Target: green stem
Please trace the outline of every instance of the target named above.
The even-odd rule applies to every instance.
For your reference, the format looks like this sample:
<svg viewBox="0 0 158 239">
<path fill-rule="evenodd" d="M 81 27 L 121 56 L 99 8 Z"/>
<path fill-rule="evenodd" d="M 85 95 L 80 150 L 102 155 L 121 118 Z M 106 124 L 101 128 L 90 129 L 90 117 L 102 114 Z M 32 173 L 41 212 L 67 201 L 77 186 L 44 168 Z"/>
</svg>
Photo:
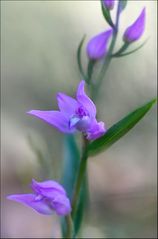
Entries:
<svg viewBox="0 0 158 239">
<path fill-rule="evenodd" d="M 74 192 L 72 203 L 72 211 L 71 216 L 72 214 L 72 218 L 73 220 L 76 212 L 76 211 L 78 203 L 79 196 L 82 185 L 86 170 L 87 161 L 88 155 L 87 148 L 88 142 L 86 138 L 84 138 L 84 142 L 83 151 L 80 164 L 79 170 L 77 178 L 75 187 Z"/>
<path fill-rule="evenodd" d="M 123 45 L 117 52 L 112 55 L 112 57 L 119 57 L 120 53 L 121 54 L 129 47 L 130 43 L 124 43 Z"/>
<path fill-rule="evenodd" d="M 65 217 L 65 218 L 67 226 L 67 232 L 65 238 L 73 238 L 73 232 L 74 234 L 73 230 L 74 232 L 73 227 L 73 222 L 70 214 Z"/>
<path fill-rule="evenodd" d="M 87 69 L 87 83 L 90 84 L 90 83 L 92 76 L 94 68 L 94 66 L 96 62 L 95 60 L 89 60 L 89 61 Z"/>
<path fill-rule="evenodd" d="M 110 64 L 112 59 L 112 55 L 115 45 L 117 38 L 118 31 L 119 25 L 119 18 L 120 14 L 119 9 L 119 2 L 118 5 L 116 16 L 116 19 L 115 28 L 113 28 L 113 34 L 111 43 L 109 49 L 108 53 L 104 60 L 103 65 L 100 72 L 97 82 L 97 85 L 94 86 L 92 90 L 92 97 L 94 101 L 96 100 L 98 93 L 102 83 L 104 77 Z"/>
</svg>

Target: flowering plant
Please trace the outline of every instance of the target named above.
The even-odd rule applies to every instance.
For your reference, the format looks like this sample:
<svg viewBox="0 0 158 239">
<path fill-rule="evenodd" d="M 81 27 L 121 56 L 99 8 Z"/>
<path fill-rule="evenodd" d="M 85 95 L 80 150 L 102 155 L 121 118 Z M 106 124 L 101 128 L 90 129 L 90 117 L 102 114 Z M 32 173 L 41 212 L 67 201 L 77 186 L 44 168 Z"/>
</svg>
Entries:
<svg viewBox="0 0 158 239">
<path fill-rule="evenodd" d="M 65 159 L 62 177 L 62 184 L 52 180 L 47 180 L 42 182 L 38 182 L 33 179 L 31 186 L 34 193 L 28 194 L 21 194 L 9 195 L 7 198 L 21 203 L 32 208 L 41 214 L 48 215 L 55 213 L 61 217 L 61 226 L 63 238 L 76 238 L 80 229 L 87 200 L 88 185 L 87 180 L 87 161 L 90 156 L 99 154 L 101 151 L 105 150 L 111 146 L 128 132 L 152 107 L 156 100 L 152 99 L 147 103 L 130 113 L 110 128 L 107 128 L 103 121 L 98 121 L 98 117 L 97 113 L 96 104 L 102 83 L 105 78 L 106 73 L 111 62 L 114 58 L 125 57 L 140 49 L 144 44 L 138 47 L 133 50 L 129 50 L 132 45 L 142 37 L 145 29 L 145 23 L 146 13 L 144 8 L 141 13 L 132 25 L 128 26 L 122 37 L 123 40 L 121 48 L 116 51 L 114 51 L 119 31 L 119 21 L 122 13 L 126 8 L 127 4 L 127 0 L 101 0 L 101 6 L 102 12 L 105 19 L 109 25 L 109 27 L 89 40 L 87 44 L 86 51 L 88 60 L 87 71 L 84 69 L 81 57 L 81 53 L 85 38 L 82 39 L 77 50 L 77 58 L 78 66 L 81 77 L 77 90 L 75 98 L 62 93 L 57 94 L 57 99 L 59 110 L 32 110 L 27 113 L 44 121 L 61 132 L 66 135 L 66 146 L 69 152 L 67 160 Z M 82 149 L 81 153 L 75 139 L 77 133 L 82 135 Z M 116 18 L 114 23 L 111 15 L 111 11 L 116 8 Z M 94 76 L 94 72 L 97 65 L 99 68 L 99 74 Z"/>
</svg>

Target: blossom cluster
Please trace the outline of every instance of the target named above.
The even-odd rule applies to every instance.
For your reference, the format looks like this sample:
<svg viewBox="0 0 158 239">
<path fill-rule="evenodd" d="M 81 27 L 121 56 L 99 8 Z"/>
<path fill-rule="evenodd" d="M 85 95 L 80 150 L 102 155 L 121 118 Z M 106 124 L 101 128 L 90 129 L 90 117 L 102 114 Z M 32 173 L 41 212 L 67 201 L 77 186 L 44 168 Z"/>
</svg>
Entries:
<svg viewBox="0 0 158 239">
<path fill-rule="evenodd" d="M 108 45 L 111 38 L 115 31 L 118 31 L 118 29 L 115 29 L 111 28 L 107 30 L 98 34 L 91 39 L 90 40 L 87 45 L 87 55 L 89 59 L 93 60 L 97 60 L 101 59 L 107 55 L 108 51 Z M 128 26 L 123 35 L 123 41 L 128 44 L 129 44 L 136 41 L 140 39 L 144 32 L 145 28 L 145 16 L 146 16 L 145 12 L 145 8 L 144 7 L 137 19 L 129 26 Z M 103 0 L 103 7 L 111 11 L 114 8 L 116 0 Z"/>
</svg>

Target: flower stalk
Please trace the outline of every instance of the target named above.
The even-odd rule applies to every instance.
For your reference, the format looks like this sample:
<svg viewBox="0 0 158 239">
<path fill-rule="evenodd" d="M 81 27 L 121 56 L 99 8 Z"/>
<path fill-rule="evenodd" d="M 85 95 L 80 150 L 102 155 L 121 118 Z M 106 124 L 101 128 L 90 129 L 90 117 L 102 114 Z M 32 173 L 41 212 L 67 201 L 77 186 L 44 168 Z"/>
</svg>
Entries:
<svg viewBox="0 0 158 239">
<path fill-rule="evenodd" d="M 65 238 L 73 238 L 74 231 L 72 218 L 70 213 L 69 215 L 68 215 L 65 217 L 67 226 L 67 232 Z"/>
<path fill-rule="evenodd" d="M 76 209 L 78 204 L 78 200 L 79 198 L 80 192 L 82 185 L 86 170 L 87 161 L 88 157 L 88 150 L 87 152 L 88 141 L 84 136 L 83 139 L 83 151 L 82 155 L 79 169 L 77 178 L 75 186 L 74 193 L 72 201 L 72 211 L 71 213 L 73 220 L 76 212 Z"/>
<path fill-rule="evenodd" d="M 94 88 L 93 86 L 92 94 L 92 98 L 95 102 L 97 97 L 97 96 L 102 83 L 104 77 L 107 71 L 112 59 L 112 56 L 111 56 L 113 52 L 117 38 L 118 31 L 119 25 L 119 18 L 120 14 L 119 7 L 119 1 L 118 3 L 116 17 L 116 22 L 113 29 L 112 41 L 111 42 L 108 53 L 104 60 L 103 65 L 100 72 L 97 82 L 97 84 Z"/>
</svg>

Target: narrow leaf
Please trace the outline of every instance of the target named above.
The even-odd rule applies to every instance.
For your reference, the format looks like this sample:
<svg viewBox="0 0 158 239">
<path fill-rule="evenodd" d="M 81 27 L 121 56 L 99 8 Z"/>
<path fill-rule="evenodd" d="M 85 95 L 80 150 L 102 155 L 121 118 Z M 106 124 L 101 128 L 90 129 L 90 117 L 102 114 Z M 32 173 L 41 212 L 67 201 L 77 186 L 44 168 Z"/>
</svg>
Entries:
<svg viewBox="0 0 158 239">
<path fill-rule="evenodd" d="M 81 56 L 81 52 L 83 44 L 85 39 L 85 35 L 84 35 L 79 44 L 77 51 L 77 60 L 79 71 L 83 79 L 86 81 L 87 78 L 84 72 L 82 65 Z"/>
<path fill-rule="evenodd" d="M 102 13 L 105 19 L 109 24 L 112 28 L 115 28 L 115 26 L 112 20 L 111 15 L 109 9 L 105 8 L 105 6 L 104 6 L 102 1 L 101 0 L 101 5 Z"/>
<path fill-rule="evenodd" d="M 87 71 L 87 82 L 89 85 L 92 77 L 94 66 L 96 62 L 97 61 L 91 60 L 90 59 L 88 64 Z"/>
<path fill-rule="evenodd" d="M 61 182 L 65 189 L 70 200 L 72 200 L 74 188 L 80 162 L 80 155 L 75 139 L 74 135 L 65 135 L 64 150 L 64 157 L 63 174 Z M 74 231 L 75 235 L 79 231 L 82 219 L 84 207 L 85 207 L 86 199 L 88 190 L 87 185 L 87 181 L 86 183 L 87 178 L 85 178 L 81 192 L 78 206 L 77 211 L 78 212 L 75 218 L 74 219 Z M 65 218 L 61 218 L 61 222 L 63 238 L 66 234 L 66 222 Z"/>
<path fill-rule="evenodd" d="M 105 135 L 98 139 L 90 143 L 89 146 L 88 151 L 89 149 L 89 154 L 95 154 L 107 149 L 108 148 L 126 134 L 130 129 L 134 127 L 139 120 L 147 113 L 156 101 L 156 99 L 152 100 L 143 106 L 137 109 L 131 113 L 114 125 L 107 131 Z"/>
<path fill-rule="evenodd" d="M 130 44 L 125 42 L 119 50 L 115 53 L 110 56 L 115 57 L 119 57 L 123 52 L 127 50 L 127 49 L 130 45 Z"/>
<path fill-rule="evenodd" d="M 74 219 L 74 226 L 75 230 L 75 234 L 76 236 L 80 228 L 83 216 L 83 213 L 85 213 L 86 208 L 87 210 L 89 199 L 88 182 L 88 178 L 86 173 L 85 178 L 83 184 L 81 188 L 80 197 L 79 202 L 77 207 L 76 212 Z"/>
<path fill-rule="evenodd" d="M 74 185 L 74 184 L 76 180 L 77 170 L 79 166 L 80 160 L 80 156 L 79 151 L 76 144 L 75 139 L 73 135 L 65 135 L 64 148 L 64 155 L 62 179 L 61 182 L 65 189 L 70 200 L 72 200 Z M 67 229 L 66 226 L 67 228 L 66 218 L 61 217 L 61 224 L 63 237 L 65 237 Z"/>
<path fill-rule="evenodd" d="M 143 42 L 140 46 L 128 52 L 122 53 L 122 51 L 120 55 L 120 52 L 118 52 L 112 55 L 114 57 L 121 57 L 129 55 L 137 51 L 143 47 L 147 42 L 148 38 L 147 40 Z"/>
</svg>

